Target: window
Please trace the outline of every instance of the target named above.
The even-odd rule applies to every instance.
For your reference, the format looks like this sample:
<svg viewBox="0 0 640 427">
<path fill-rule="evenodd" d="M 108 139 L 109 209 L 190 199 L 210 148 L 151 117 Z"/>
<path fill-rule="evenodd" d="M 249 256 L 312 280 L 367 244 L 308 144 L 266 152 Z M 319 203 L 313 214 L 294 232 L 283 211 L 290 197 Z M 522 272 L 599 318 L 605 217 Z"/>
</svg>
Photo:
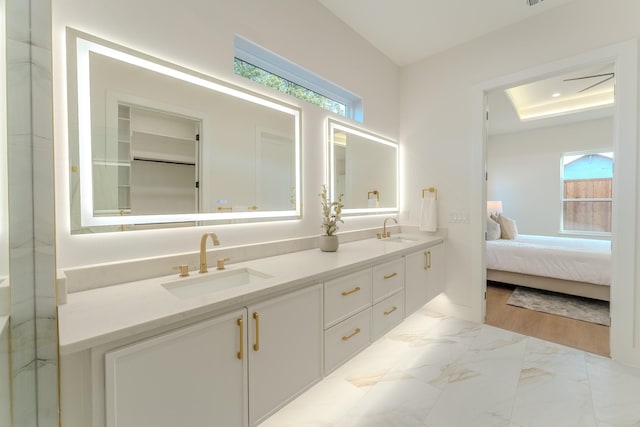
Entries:
<svg viewBox="0 0 640 427">
<path fill-rule="evenodd" d="M 602 233 L 611 233 L 611 227 L 613 156 L 613 152 L 591 152 L 579 154 L 565 154 L 562 158 L 562 200 L 563 204 L 562 217 L 562 231 L 571 232 Z"/>
<path fill-rule="evenodd" d="M 234 73 L 259 83 L 308 102 L 347 118 L 351 118 L 363 122 L 362 101 L 359 97 L 279 56 L 243 38 L 236 36 L 235 43 Z"/>
</svg>

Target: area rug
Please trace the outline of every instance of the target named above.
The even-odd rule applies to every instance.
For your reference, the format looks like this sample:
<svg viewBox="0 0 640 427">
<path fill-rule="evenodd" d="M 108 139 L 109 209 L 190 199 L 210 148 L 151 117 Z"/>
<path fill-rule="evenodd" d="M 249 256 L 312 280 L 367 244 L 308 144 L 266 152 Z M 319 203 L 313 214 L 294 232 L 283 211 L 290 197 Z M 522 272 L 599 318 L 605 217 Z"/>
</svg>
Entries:
<svg viewBox="0 0 640 427">
<path fill-rule="evenodd" d="M 567 295 L 546 291 L 517 287 L 516 288 L 507 302 L 510 305 L 584 321 L 603 325 L 610 326 L 609 302 Z"/>
</svg>

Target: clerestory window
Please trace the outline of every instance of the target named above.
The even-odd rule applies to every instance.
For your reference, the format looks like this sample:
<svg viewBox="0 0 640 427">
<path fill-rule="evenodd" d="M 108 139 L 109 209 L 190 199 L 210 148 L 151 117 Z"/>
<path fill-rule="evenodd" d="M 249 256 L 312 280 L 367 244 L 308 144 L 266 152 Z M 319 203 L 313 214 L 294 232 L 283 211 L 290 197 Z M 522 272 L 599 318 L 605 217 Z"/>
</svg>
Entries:
<svg viewBox="0 0 640 427">
<path fill-rule="evenodd" d="M 341 116 L 363 122 L 362 100 L 356 95 L 265 49 L 241 37 L 235 36 L 235 46 L 234 69 L 236 74 L 323 108 Z"/>
</svg>

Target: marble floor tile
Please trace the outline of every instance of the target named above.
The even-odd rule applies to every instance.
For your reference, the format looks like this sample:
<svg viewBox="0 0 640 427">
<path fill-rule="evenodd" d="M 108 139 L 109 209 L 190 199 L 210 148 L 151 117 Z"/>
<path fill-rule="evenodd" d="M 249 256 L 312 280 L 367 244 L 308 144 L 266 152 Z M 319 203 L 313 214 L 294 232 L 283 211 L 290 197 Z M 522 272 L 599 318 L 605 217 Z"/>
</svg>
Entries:
<svg viewBox="0 0 640 427">
<path fill-rule="evenodd" d="M 563 346 L 485 325 L 444 316 L 422 309 L 410 316 L 402 323 L 267 420 L 261 427 L 379 427 L 481 427 L 485 426 L 524 427 L 538 426 L 551 427 L 589 426 L 606 427 L 640 426 L 640 370 L 622 366 L 608 359 Z"/>
<path fill-rule="evenodd" d="M 594 408 L 598 425 L 603 427 L 610 426 L 640 426 L 640 369 L 627 367 L 614 362 L 607 358 L 590 354 L 586 354 L 586 361 L 594 404 Z"/>
</svg>

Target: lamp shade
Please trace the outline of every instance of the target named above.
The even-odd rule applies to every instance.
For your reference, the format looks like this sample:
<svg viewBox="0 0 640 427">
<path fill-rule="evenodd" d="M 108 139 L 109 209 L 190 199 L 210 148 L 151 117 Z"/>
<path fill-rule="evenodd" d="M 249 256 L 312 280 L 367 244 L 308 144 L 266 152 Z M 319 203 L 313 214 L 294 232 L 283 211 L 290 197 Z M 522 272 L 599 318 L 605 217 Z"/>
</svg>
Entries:
<svg viewBox="0 0 640 427">
<path fill-rule="evenodd" d="M 502 201 L 487 201 L 487 214 L 488 216 L 494 214 L 500 214 L 503 212 Z"/>
</svg>

